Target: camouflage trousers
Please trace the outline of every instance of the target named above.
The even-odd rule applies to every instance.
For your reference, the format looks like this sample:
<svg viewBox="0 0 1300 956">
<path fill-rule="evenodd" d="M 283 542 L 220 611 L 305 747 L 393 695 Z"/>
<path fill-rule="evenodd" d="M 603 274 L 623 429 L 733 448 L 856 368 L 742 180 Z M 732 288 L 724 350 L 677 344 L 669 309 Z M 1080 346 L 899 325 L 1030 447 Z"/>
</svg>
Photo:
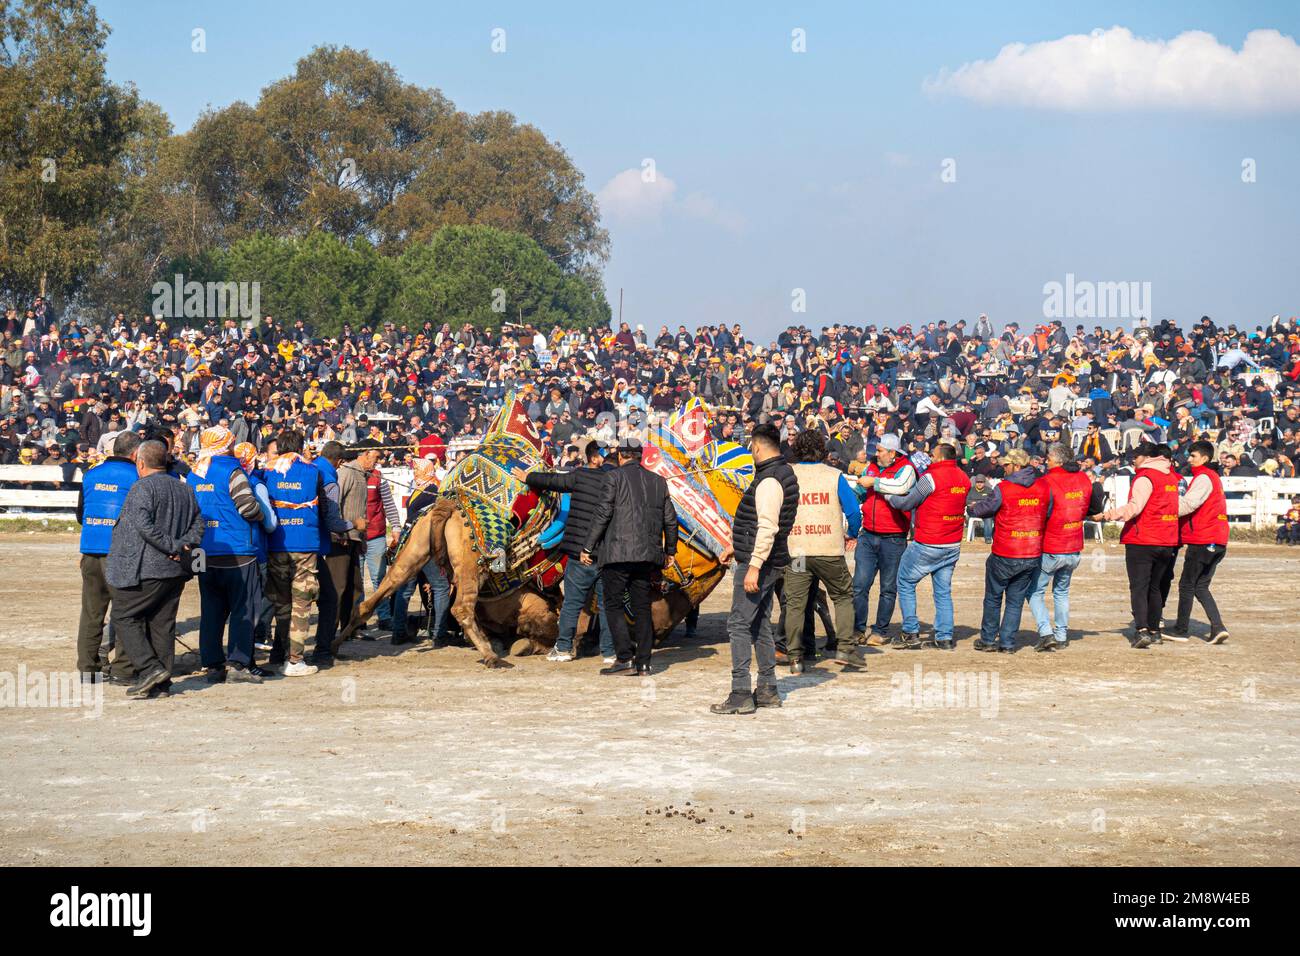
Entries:
<svg viewBox="0 0 1300 956">
<path fill-rule="evenodd" d="M 274 608 L 277 652 L 283 653 L 282 636 L 288 630 L 288 661 L 300 661 L 304 655 L 309 629 L 309 616 L 319 594 L 319 585 L 317 575 L 318 557 L 316 553 L 292 553 L 274 552 L 269 555 L 267 571 L 266 596 Z"/>
</svg>

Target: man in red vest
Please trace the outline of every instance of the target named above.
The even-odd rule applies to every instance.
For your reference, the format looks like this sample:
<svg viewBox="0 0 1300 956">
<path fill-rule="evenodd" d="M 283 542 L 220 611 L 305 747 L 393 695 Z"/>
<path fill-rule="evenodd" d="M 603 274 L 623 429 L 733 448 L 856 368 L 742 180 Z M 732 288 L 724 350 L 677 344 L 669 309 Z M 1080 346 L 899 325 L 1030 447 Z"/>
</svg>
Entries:
<svg viewBox="0 0 1300 956">
<path fill-rule="evenodd" d="M 878 439 L 874 460 L 859 479 L 859 485 L 868 490 L 862 504 L 862 522 L 854 552 L 854 610 L 853 643 L 877 646 L 884 644 L 896 602 L 898 565 L 906 546 L 911 520 L 909 513 L 892 507 L 887 500 L 889 496 L 906 494 L 915 485 L 916 473 L 911 461 L 901 453 L 901 442 L 897 434 L 887 432 Z M 868 620 L 870 590 L 878 572 L 881 579 L 876 616 L 869 639 L 865 637 Z"/>
<path fill-rule="evenodd" d="M 959 556 L 965 521 L 965 512 L 971 481 L 957 463 L 957 451 L 953 445 L 941 441 L 935 446 L 931 465 L 909 493 L 903 496 L 888 496 L 891 507 L 913 512 L 914 539 L 905 550 L 898 568 L 898 596 L 902 617 L 903 645 L 909 647 L 921 646 L 915 585 L 926 576 L 931 576 L 935 611 L 933 640 L 927 643 L 941 650 L 954 649 L 951 581 Z"/>
<path fill-rule="evenodd" d="M 366 515 L 365 546 L 362 556 L 365 569 L 369 572 L 372 588 L 378 588 L 387 570 L 387 550 L 396 545 L 400 531 L 400 516 L 389 483 L 383 476 L 378 464 L 381 456 L 381 447 L 378 441 L 366 437 L 353 446 L 356 451 L 355 465 L 366 477 Z M 393 632 L 392 601 L 385 601 L 379 606 L 377 613 L 379 630 Z M 358 593 L 357 604 L 361 597 Z"/>
<path fill-rule="evenodd" d="M 1029 605 L 1035 619 L 1040 640 L 1034 647 L 1038 652 L 1065 648 L 1068 642 L 1069 592 L 1072 575 L 1080 562 L 1084 543 L 1084 520 L 1100 515 L 1104 508 L 1104 489 L 1079 468 L 1068 445 L 1054 442 L 1047 450 L 1047 470 L 1042 479 L 1048 493 L 1046 524 L 1043 537 L 1043 549 L 1035 586 L 1029 597 Z M 1046 604 L 1046 591 L 1050 583 L 1053 594 L 1053 614 L 1049 617 Z"/>
<path fill-rule="evenodd" d="M 1199 601 L 1210 623 L 1210 644 L 1220 644 L 1226 641 L 1229 635 L 1210 590 L 1210 585 L 1218 565 L 1226 555 L 1229 533 L 1225 498 L 1220 478 L 1213 466 L 1214 447 L 1209 441 L 1196 441 L 1189 448 L 1192 481 L 1178 503 L 1181 543 L 1186 546 L 1183 569 L 1179 581 L 1178 613 L 1172 635 L 1185 638 L 1188 634 L 1193 600 Z"/>
<path fill-rule="evenodd" d="M 1131 483 L 1128 504 L 1105 511 L 1104 520 L 1124 522 L 1121 536 L 1129 582 L 1131 604 L 1135 625 L 1134 649 L 1144 649 L 1161 642 L 1161 614 L 1179 543 L 1179 511 L 1178 476 L 1172 472 L 1172 463 L 1162 452 L 1161 446 L 1143 441 L 1134 451 L 1135 475 Z"/>
<path fill-rule="evenodd" d="M 970 516 L 979 518 L 994 517 L 994 541 L 987 563 L 981 634 L 972 644 L 976 651 L 1014 653 L 1016 649 L 1015 636 L 1019 629 L 1024 603 L 1036 581 L 1042 553 L 1044 525 L 1046 521 L 1048 490 L 1023 449 L 1013 449 L 1004 456 L 1007 466 L 1016 469 L 999 483 L 988 497 L 970 506 Z"/>
</svg>

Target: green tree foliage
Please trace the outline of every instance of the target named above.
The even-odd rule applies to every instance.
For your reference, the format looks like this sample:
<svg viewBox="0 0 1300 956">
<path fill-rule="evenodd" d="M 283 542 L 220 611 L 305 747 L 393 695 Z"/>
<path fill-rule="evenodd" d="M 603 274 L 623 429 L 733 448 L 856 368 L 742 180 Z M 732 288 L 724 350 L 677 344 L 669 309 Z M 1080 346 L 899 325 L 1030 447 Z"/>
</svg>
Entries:
<svg viewBox="0 0 1300 956">
<path fill-rule="evenodd" d="M 428 242 L 409 247 L 397 262 L 401 287 L 389 315 L 411 327 L 427 321 L 457 325 L 467 322 L 483 327 L 500 325 L 502 321 L 525 322 L 545 328 L 607 322 L 611 313 L 602 288 L 560 269 L 537 243 L 523 235 L 486 226 L 447 226 L 437 231 Z"/>
<path fill-rule="evenodd" d="M 19 3 L 0 2 L 0 293 L 22 302 L 37 294 L 69 295 L 79 289 L 97 265 L 105 229 L 128 204 L 127 181 L 133 176 L 131 147 L 154 116 L 143 111 L 134 88 L 114 85 L 106 79 L 103 48 L 109 31 L 86 0 L 25 0 Z"/>
<path fill-rule="evenodd" d="M 323 230 L 348 241 L 363 237 L 387 254 L 398 254 L 409 244 L 427 241 L 443 225 L 482 224 L 524 233 L 571 273 L 605 261 L 609 238 L 600 226 L 595 201 L 564 150 L 507 113 L 462 114 L 438 91 L 403 83 L 392 67 L 350 48 L 320 47 L 298 62 L 294 75 L 267 86 L 255 107 L 240 103 L 204 115 L 176 144 L 178 162 L 160 169 L 167 194 L 191 197 L 230 242 L 261 232 L 289 238 Z"/>
<path fill-rule="evenodd" d="M 345 322 L 355 328 L 387 321 L 415 329 L 425 322 L 500 326 L 503 321 L 528 322 L 546 328 L 608 321 L 610 311 L 601 287 L 564 271 L 529 237 L 484 226 L 449 226 L 437 231 L 429 241 L 410 246 L 400 258 L 385 257 L 363 239 L 349 245 L 329 233 L 318 231 L 302 239 L 257 235 L 238 241 L 214 260 L 199 259 L 181 264 L 193 271 L 186 276 L 215 281 L 259 283 L 261 312 L 307 322 L 320 333 L 337 333 Z"/>
<path fill-rule="evenodd" d="M 298 62 L 293 74 L 265 88 L 254 106 L 241 102 L 203 114 L 190 131 L 176 136 L 162 110 L 106 80 L 103 47 L 109 31 L 87 0 L 0 0 L 0 293 L 20 302 L 46 291 L 96 313 L 149 309 L 157 281 L 259 281 L 263 312 L 311 321 L 318 328 L 428 319 L 498 324 L 506 317 L 545 324 L 599 320 L 609 315 L 599 271 L 608 256 L 608 237 L 580 173 L 561 147 L 507 113 L 464 114 L 438 91 L 403 83 L 392 67 L 350 48 L 320 47 Z M 504 289 L 504 312 L 492 311 L 494 289 Z"/>
</svg>

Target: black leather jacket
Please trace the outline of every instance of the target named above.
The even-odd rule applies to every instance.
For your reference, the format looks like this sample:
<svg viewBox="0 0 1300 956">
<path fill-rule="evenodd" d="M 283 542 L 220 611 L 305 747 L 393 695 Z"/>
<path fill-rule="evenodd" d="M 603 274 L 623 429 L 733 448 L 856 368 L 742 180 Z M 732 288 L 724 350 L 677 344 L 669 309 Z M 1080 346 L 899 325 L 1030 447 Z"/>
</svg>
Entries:
<svg viewBox="0 0 1300 956">
<path fill-rule="evenodd" d="M 645 469 L 638 460 L 615 469 L 598 505 L 586 538 L 584 550 L 598 555 L 601 564 L 639 562 L 648 562 L 662 566 L 665 557 L 675 554 L 678 536 L 677 516 L 664 478 Z"/>
</svg>

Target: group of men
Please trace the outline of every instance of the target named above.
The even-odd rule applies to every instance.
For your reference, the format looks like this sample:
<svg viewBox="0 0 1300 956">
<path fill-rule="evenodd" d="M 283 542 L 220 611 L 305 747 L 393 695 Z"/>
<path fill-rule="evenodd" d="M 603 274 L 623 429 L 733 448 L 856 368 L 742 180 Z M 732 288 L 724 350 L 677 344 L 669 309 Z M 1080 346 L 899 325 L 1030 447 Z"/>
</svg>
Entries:
<svg viewBox="0 0 1300 956">
<path fill-rule="evenodd" d="M 955 648 L 951 583 L 969 518 L 992 522 L 978 651 L 1014 653 L 1024 604 L 1028 602 L 1039 634 L 1036 651 L 1068 647 L 1069 587 L 1083 551 L 1085 521 L 1120 521 L 1138 649 L 1187 636 L 1193 602 L 1199 600 L 1209 619 L 1212 644 L 1229 636 L 1209 587 L 1229 541 L 1225 500 L 1208 441 L 1191 447 L 1191 479 L 1182 494 L 1168 447 L 1144 442 L 1134 453 L 1136 472 L 1127 504 L 1105 509 L 1103 488 L 1079 468 L 1066 444 L 1051 444 L 1041 473 L 1019 449 L 1007 454 L 1008 475 L 976 500 L 954 444 L 938 440 L 927 454 L 903 455 L 896 435 L 884 435 L 869 466 L 855 480 L 827 462 L 826 439 L 818 429 L 803 431 L 785 448 L 777 428 L 762 423 L 749 438 L 756 472 L 734 515 L 731 547 L 720 559 L 735 566 L 728 628 L 732 665 L 731 692 L 714 713 L 747 713 L 780 704 L 775 669 L 782 659 L 798 675 L 817 651 L 810 629 L 812 605 L 824 587 L 834 608 L 830 661 L 850 671 L 866 667 L 866 646 Z M 362 442 L 347 463 L 340 443 L 328 442 L 314 460 L 304 457 L 301 433 L 281 431 L 264 461 L 221 426 L 206 429 L 195 467 L 179 469 L 165 442 L 126 431 L 116 438 L 113 456 L 86 474 L 80 503 L 83 599 L 77 666 L 91 680 L 101 674 L 99 651 L 107 607 L 117 631 L 117 657 L 103 672 L 110 681 L 129 683 L 132 697 L 165 695 L 171 679 L 177 605 L 186 579 L 197 574 L 201 601 L 200 656 L 209 681 L 260 682 L 274 672 L 302 677 L 333 661 L 339 630 L 360 598 L 359 567 L 375 553 L 383 574 L 383 555 L 396 540 L 398 516 L 377 469 L 378 449 Z M 617 446 L 614 468 L 594 439 L 582 448 L 583 466 L 566 472 L 517 473 L 535 491 L 570 496 L 559 550 L 569 556 L 553 662 L 574 660 L 580 614 L 595 591 L 604 675 L 648 676 L 654 632 L 650 599 L 658 577 L 674 561 L 679 524 L 666 481 L 641 465 L 642 443 L 629 437 Z M 418 459 L 407 522 L 433 501 L 436 484 L 430 461 Z M 1186 548 L 1175 626 L 1163 633 L 1161 621 L 1179 548 Z M 386 607 L 395 643 L 404 643 L 410 583 Z M 916 586 L 929 577 L 934 601 L 933 633 L 922 640 Z M 427 567 L 439 628 L 445 623 L 448 583 L 433 564 Z M 255 633 L 266 618 L 274 623 L 267 666 L 257 664 Z M 779 652 L 771 617 L 775 600 L 782 602 L 784 650 Z M 307 657 L 312 605 L 320 610 L 313 655 Z M 869 623 L 870 589 L 879 581 L 875 616 Z M 901 606 L 901 632 L 890 634 L 895 605 Z"/>
<path fill-rule="evenodd" d="M 936 442 L 931 456 L 902 457 L 896 442 L 881 441 L 875 460 L 858 480 L 865 493 L 858 507 L 845 475 L 823 462 L 826 448 L 819 432 L 802 432 L 790 446 L 796 464 L 786 464 L 778 438 L 758 428 L 750 445 L 757 464 L 754 482 L 739 506 L 733 531 L 737 564 L 728 628 L 733 668 L 731 694 L 711 710 L 719 714 L 749 714 L 764 706 L 781 706 L 776 687 L 777 654 L 770 610 L 779 588 L 784 590 L 786 655 L 792 674 L 803 673 L 805 654 L 813 652 L 805 610 L 810 592 L 824 585 L 834 607 L 834 632 L 838 637 L 832 662 L 851 670 L 865 666 L 861 646 L 955 649 L 951 581 L 969 518 L 993 521 L 992 544 L 985 566 L 985 587 L 980 634 L 971 644 L 976 651 L 1014 653 L 1024 605 L 1028 602 L 1038 630 L 1037 652 L 1051 652 L 1068 647 L 1069 588 L 1083 553 L 1085 521 L 1120 521 L 1134 622 L 1133 648 L 1145 649 L 1166 639 L 1188 640 L 1193 601 L 1199 601 L 1209 620 L 1209 643 L 1222 644 L 1229 636 L 1209 586 L 1230 538 L 1226 505 L 1210 442 L 1196 442 L 1190 450 L 1191 479 L 1182 493 L 1169 447 L 1145 442 L 1134 451 L 1135 473 L 1127 504 L 1106 510 L 1104 489 L 1079 468 L 1068 445 L 1050 445 L 1043 472 L 1019 449 L 1007 454 L 1011 473 L 977 501 L 969 501 L 973 482 L 958 464 L 955 445 Z M 1186 548 L 1176 619 L 1172 630 L 1162 631 L 1162 618 L 1179 549 Z M 932 637 L 922 641 L 915 588 L 929 576 L 935 608 Z M 870 587 L 880 577 L 876 617 L 867 633 Z M 895 603 L 901 605 L 902 632 L 888 636 Z M 757 690 L 750 692 L 751 655 L 757 658 Z M 847 552 L 856 552 L 853 578 L 847 568 Z"/>
<path fill-rule="evenodd" d="M 400 518 L 389 488 L 376 467 L 380 451 L 374 442 L 357 443 L 346 462 L 344 446 L 329 441 L 314 458 L 306 456 L 301 432 L 281 430 L 263 457 L 221 425 L 203 431 L 201 450 L 192 469 L 175 459 L 165 435 L 151 439 L 127 430 L 113 438 L 112 455 L 84 475 L 80 496 L 82 599 L 78 637 L 78 669 L 85 679 L 127 684 L 130 697 L 155 697 L 167 694 L 172 675 L 178 604 L 187 579 L 197 576 L 200 596 L 199 656 L 208 682 L 261 682 L 276 672 L 288 677 L 307 676 L 332 663 L 339 649 L 340 625 L 346 625 L 362 595 L 361 567 L 370 566 L 374 585 L 384 572 L 384 554 L 397 540 Z M 393 629 L 393 643 L 406 643 L 408 590 L 380 608 L 381 625 Z M 445 617 L 446 579 L 433 567 L 427 570 Z M 110 607 L 114 638 L 111 661 L 101 661 L 101 648 Z M 433 481 L 432 468 L 422 469 L 412 503 Z M 319 612 L 313 654 L 307 654 L 312 608 Z M 259 645 L 270 652 L 264 667 L 256 660 Z"/>
</svg>

